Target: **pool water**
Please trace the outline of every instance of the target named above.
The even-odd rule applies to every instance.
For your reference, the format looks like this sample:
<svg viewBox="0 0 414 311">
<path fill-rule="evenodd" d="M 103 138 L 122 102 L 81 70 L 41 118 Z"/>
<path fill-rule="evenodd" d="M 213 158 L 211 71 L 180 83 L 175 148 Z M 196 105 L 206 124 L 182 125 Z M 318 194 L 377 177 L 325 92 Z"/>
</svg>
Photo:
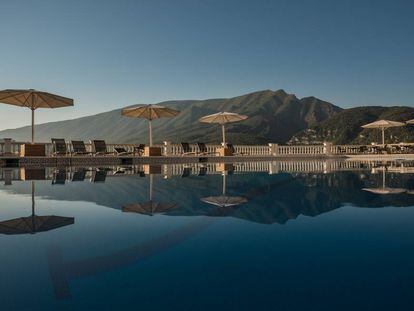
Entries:
<svg viewBox="0 0 414 311">
<path fill-rule="evenodd" d="M 401 310 L 413 310 L 414 260 L 414 205 L 414 174 L 372 170 L 363 167 L 357 171 L 305 172 L 241 172 L 229 170 L 210 173 L 183 170 L 176 174 L 164 174 L 156 169 L 154 174 L 129 169 L 43 169 L 39 170 L 3 169 L 0 174 L 4 178 L 0 190 L 0 286 L 1 310 Z"/>
</svg>

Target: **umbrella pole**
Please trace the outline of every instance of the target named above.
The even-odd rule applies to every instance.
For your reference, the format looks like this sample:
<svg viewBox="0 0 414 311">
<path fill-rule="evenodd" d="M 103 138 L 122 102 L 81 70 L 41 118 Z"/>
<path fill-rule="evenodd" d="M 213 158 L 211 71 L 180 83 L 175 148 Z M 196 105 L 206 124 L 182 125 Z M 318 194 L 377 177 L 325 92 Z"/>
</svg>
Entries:
<svg viewBox="0 0 414 311">
<path fill-rule="evenodd" d="M 222 135 L 223 147 L 226 147 L 226 143 L 225 132 L 225 127 L 223 123 L 222 125 Z"/>
<path fill-rule="evenodd" d="M 382 145 L 385 146 L 385 129 L 386 128 L 382 127 Z"/>
<path fill-rule="evenodd" d="M 152 129 L 151 120 L 149 120 L 149 142 L 151 148 L 152 146 Z"/>
<path fill-rule="evenodd" d="M 32 141 L 31 139 L 32 144 L 34 144 L 34 117 L 35 109 L 31 108 L 32 113 L 31 114 L 31 135 L 32 139 L 31 137 Z"/>
<path fill-rule="evenodd" d="M 34 180 L 32 180 L 32 215 L 34 215 L 34 211 L 35 207 L 34 204 L 35 206 L 34 193 Z"/>
<path fill-rule="evenodd" d="M 226 194 L 226 172 L 223 172 L 223 180 L 222 191 L 224 197 Z"/>
<path fill-rule="evenodd" d="M 153 174 L 150 174 L 149 179 L 150 177 L 150 182 L 149 193 L 149 197 L 150 201 L 152 201 L 153 193 Z"/>
<path fill-rule="evenodd" d="M 31 217 L 32 223 L 32 231 L 33 233 L 36 232 L 35 211 L 35 197 L 34 199 L 35 186 L 34 182 L 32 179 L 31 186 L 32 204 L 32 213 Z"/>
</svg>

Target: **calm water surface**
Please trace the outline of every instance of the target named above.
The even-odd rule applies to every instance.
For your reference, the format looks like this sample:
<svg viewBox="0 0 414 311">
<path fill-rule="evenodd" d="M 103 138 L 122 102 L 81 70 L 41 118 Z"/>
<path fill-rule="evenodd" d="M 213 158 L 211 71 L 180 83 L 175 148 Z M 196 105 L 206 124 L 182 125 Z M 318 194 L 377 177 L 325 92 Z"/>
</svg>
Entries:
<svg viewBox="0 0 414 311">
<path fill-rule="evenodd" d="M 165 167 L 142 170 L 134 168 L 114 169 L 2 169 L 0 192 L 0 286 L 1 310 L 285 310 L 413 310 L 414 264 L 414 207 L 414 174 L 409 170 L 380 166 L 376 168 L 361 166 L 355 170 L 320 172 L 242 172 L 228 167 L 212 172 L 188 165 L 177 171 Z"/>
</svg>

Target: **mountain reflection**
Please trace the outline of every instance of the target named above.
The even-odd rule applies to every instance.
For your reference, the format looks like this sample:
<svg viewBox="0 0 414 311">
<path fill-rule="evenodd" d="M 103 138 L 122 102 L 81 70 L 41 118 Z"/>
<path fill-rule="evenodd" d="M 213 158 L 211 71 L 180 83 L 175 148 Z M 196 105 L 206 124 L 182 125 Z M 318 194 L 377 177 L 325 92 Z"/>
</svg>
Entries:
<svg viewBox="0 0 414 311">
<path fill-rule="evenodd" d="M 102 168 L 98 169 L 88 168 L 77 168 L 55 169 L 49 174 L 52 182 L 47 178 L 48 173 L 40 174 L 36 186 L 36 194 L 45 199 L 92 202 L 99 205 L 121 210 L 136 205 L 138 213 L 153 215 L 159 212 L 167 216 L 199 216 L 232 217 L 258 223 L 267 224 L 277 223 L 283 224 L 301 215 L 316 216 L 339 208 L 346 205 L 371 208 L 388 207 L 402 207 L 414 205 L 414 195 L 411 194 L 414 188 L 414 174 L 410 171 L 402 172 L 390 169 L 381 169 L 360 165 L 357 170 L 350 170 L 313 173 L 315 172 L 280 172 L 272 175 L 267 172 L 242 172 L 236 170 L 230 175 L 227 170 L 222 171 L 216 170 L 214 174 L 206 174 L 207 167 L 189 169 L 185 167 L 175 173 L 170 173 L 175 167 L 165 167 L 154 170 L 147 168 L 140 169 L 132 168 Z M 18 194 L 27 194 L 28 189 L 24 185 L 24 178 L 10 181 L 10 171 L 2 170 L 1 174 L 5 182 L 0 186 L 1 190 Z M 404 193 L 382 195 L 363 190 L 369 188 L 382 187 L 386 176 L 387 187 L 405 189 Z M 240 204 L 206 204 L 206 198 L 223 197 L 241 199 Z M 163 208 L 158 212 L 155 208 L 158 202 L 169 202 L 172 208 Z M 152 189 L 152 177 L 157 186 Z M 186 170 L 194 174 L 183 174 Z M 152 202 L 149 206 L 146 202 Z"/>
</svg>

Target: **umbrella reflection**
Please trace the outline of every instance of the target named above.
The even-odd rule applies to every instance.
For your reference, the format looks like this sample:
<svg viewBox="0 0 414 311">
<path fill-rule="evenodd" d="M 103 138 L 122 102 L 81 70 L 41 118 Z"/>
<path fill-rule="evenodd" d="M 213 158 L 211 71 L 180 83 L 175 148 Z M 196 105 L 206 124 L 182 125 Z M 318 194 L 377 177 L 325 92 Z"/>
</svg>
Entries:
<svg viewBox="0 0 414 311">
<path fill-rule="evenodd" d="M 386 166 L 383 166 L 382 169 L 382 186 L 377 188 L 363 188 L 362 190 L 376 194 L 379 194 L 383 195 L 388 194 L 399 194 L 403 193 L 407 191 L 407 189 L 401 188 L 396 188 L 386 187 Z"/>
<path fill-rule="evenodd" d="M 39 232 L 43 232 L 48 231 L 69 225 L 74 224 L 74 217 L 66 217 L 51 215 L 43 216 L 39 216 L 35 215 L 35 196 L 34 198 L 35 187 L 34 180 L 31 183 L 32 209 L 32 213 L 30 216 L 17 218 L 0 222 L 0 233 L 9 235 L 26 234 L 33 234 Z"/>
<path fill-rule="evenodd" d="M 221 208 L 224 208 L 236 206 L 247 202 L 247 199 L 243 197 L 239 196 L 227 196 L 226 193 L 226 180 L 227 170 L 223 170 L 222 177 L 223 182 L 222 191 L 222 195 L 218 196 L 212 196 L 199 199 L 203 202 L 217 206 Z"/>
<path fill-rule="evenodd" d="M 175 208 L 177 204 L 175 204 L 149 201 L 147 202 L 125 205 L 122 209 L 123 212 L 130 212 L 142 214 L 152 216 L 155 214 L 160 214 L 165 213 Z"/>
<path fill-rule="evenodd" d="M 221 207 L 229 207 L 241 204 L 247 202 L 247 199 L 243 197 L 233 197 L 222 195 L 224 196 L 219 196 L 202 198 L 201 201 L 202 201 L 209 204 L 215 205 Z"/>
<path fill-rule="evenodd" d="M 155 174 L 150 173 L 149 176 L 150 183 L 149 188 L 149 201 L 145 202 L 129 204 L 122 207 L 122 212 L 128 212 L 137 213 L 145 215 L 152 216 L 156 214 L 163 214 L 177 207 L 177 205 L 173 203 L 157 202 L 153 201 L 153 175 Z M 155 170 L 154 168 L 149 168 L 149 173 Z"/>
</svg>

